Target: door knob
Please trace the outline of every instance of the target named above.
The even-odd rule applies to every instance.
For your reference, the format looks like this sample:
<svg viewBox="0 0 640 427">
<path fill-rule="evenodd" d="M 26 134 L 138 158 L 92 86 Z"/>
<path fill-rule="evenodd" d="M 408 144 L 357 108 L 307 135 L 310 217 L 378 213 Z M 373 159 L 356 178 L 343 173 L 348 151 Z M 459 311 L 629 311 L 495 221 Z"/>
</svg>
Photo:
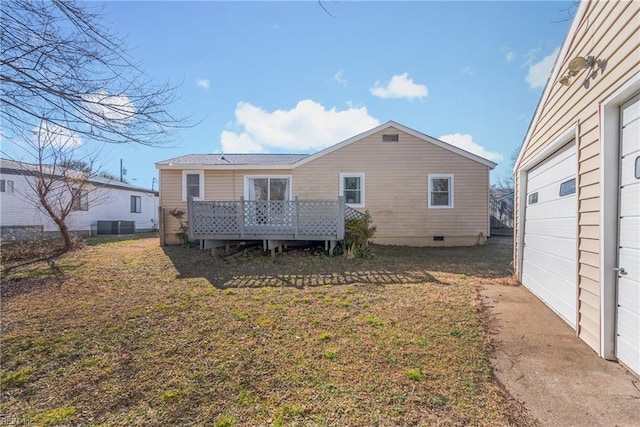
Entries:
<svg viewBox="0 0 640 427">
<path fill-rule="evenodd" d="M 627 275 L 628 274 L 623 267 L 617 267 L 613 269 L 616 272 L 621 276 Z"/>
</svg>

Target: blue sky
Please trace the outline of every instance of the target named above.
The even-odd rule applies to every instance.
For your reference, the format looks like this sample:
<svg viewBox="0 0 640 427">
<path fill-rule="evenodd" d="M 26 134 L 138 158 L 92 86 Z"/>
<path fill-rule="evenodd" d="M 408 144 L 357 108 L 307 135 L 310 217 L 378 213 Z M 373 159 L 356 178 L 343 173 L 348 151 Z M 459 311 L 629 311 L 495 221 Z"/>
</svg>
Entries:
<svg viewBox="0 0 640 427">
<path fill-rule="evenodd" d="M 510 173 L 511 155 L 522 142 L 558 50 L 568 30 L 572 2 L 364 2 L 324 1 L 331 17 L 314 1 L 296 2 L 107 2 L 102 4 L 107 27 L 126 37 L 133 58 L 142 62 L 147 73 L 157 81 L 179 84 L 178 100 L 171 108 L 177 115 L 191 116 L 196 125 L 176 132 L 168 148 L 116 147 L 107 150 L 105 169 L 117 175 L 121 157 L 130 183 L 148 188 L 157 174 L 154 162 L 191 153 L 238 152 L 311 153 L 390 120 L 454 144 L 500 163 L 492 173 L 492 182 Z"/>
</svg>

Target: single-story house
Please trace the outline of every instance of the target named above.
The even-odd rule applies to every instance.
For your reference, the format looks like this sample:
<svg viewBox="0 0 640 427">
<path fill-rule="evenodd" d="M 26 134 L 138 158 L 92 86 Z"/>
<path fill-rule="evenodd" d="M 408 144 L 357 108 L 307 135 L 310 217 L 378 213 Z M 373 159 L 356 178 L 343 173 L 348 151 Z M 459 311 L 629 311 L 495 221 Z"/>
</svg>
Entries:
<svg viewBox="0 0 640 427">
<path fill-rule="evenodd" d="M 576 330 L 576 334 L 603 358 L 619 361 L 640 376 L 640 1 L 581 1 L 532 120 L 514 168 L 516 186 L 515 237 L 515 267 L 519 280 Z"/>
<path fill-rule="evenodd" d="M 67 224 L 72 233 L 81 235 L 98 234 L 127 234 L 154 230 L 158 229 L 158 192 L 104 177 L 92 176 L 88 180 L 85 192 L 67 219 Z M 59 232 L 57 226 L 37 201 L 33 187 L 37 165 L 0 158 L 0 226 L 2 239 L 17 239 L 53 235 Z M 53 170 L 48 176 L 54 179 L 65 180 Z"/>
<path fill-rule="evenodd" d="M 169 212 L 176 209 L 186 212 L 188 196 L 207 201 L 275 201 L 328 201 L 343 200 L 347 207 L 362 212 L 368 211 L 378 229 L 373 242 L 380 244 L 427 246 L 473 245 L 484 243 L 489 234 L 489 173 L 497 165 L 486 159 L 397 123 L 390 121 L 314 154 L 193 154 L 158 162 L 160 189 L 160 203 L 164 225 L 161 236 L 167 244 L 180 243 L 176 236 L 180 223 Z M 255 209 L 250 206 L 237 209 L 228 204 L 211 204 L 211 209 L 232 213 L 227 219 L 252 211 L 253 223 L 245 218 L 234 222 L 234 227 L 254 226 L 257 222 Z M 313 209 L 308 207 L 305 216 L 312 219 Z M 207 215 L 205 205 L 198 205 L 201 213 Z M 286 221 L 294 221 L 289 213 Z"/>
</svg>

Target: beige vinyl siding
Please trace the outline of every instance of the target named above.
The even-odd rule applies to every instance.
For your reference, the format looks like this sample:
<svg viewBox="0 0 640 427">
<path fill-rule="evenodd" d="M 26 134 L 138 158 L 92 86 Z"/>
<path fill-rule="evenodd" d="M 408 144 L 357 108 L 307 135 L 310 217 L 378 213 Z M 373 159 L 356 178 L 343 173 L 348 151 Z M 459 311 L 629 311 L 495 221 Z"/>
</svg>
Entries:
<svg viewBox="0 0 640 427">
<path fill-rule="evenodd" d="M 291 171 L 279 170 L 204 170 L 204 180 L 205 200 L 238 200 L 244 195 L 244 177 L 250 175 L 291 175 Z M 187 210 L 187 203 L 182 200 L 182 182 L 183 170 L 160 169 L 160 205 L 164 210 L 165 240 L 167 244 L 176 244 L 181 242 L 175 236 L 180 224 L 170 213 L 173 209 Z"/>
<path fill-rule="evenodd" d="M 376 242 L 386 244 L 429 245 L 471 245 L 484 242 L 489 233 L 489 170 L 488 166 L 412 135 L 398 130 L 399 138 L 398 142 L 382 142 L 382 134 L 397 132 L 386 128 L 378 132 L 329 152 L 293 169 L 271 170 L 254 169 L 220 170 L 205 170 L 205 200 L 238 200 L 244 195 L 245 176 L 291 176 L 292 196 L 302 200 L 317 199 L 335 200 L 339 195 L 340 173 L 364 173 L 365 206 L 358 210 L 370 212 L 377 227 Z M 182 202 L 182 170 L 160 170 L 161 205 L 167 212 L 175 208 L 186 210 L 186 202 Z M 428 174 L 449 174 L 453 176 L 453 208 L 428 208 Z M 175 218 L 165 215 L 167 243 L 178 243 L 173 237 L 179 225 Z M 445 240 L 434 242 L 433 236 L 444 236 Z"/>
<path fill-rule="evenodd" d="M 408 134 L 398 131 L 399 142 L 382 142 L 382 134 L 391 133 L 386 129 L 316 159 L 295 169 L 293 190 L 302 199 L 322 198 L 333 199 L 338 196 L 340 173 L 365 173 L 365 206 L 358 210 L 370 212 L 377 227 L 376 242 L 385 243 L 423 245 L 434 244 L 477 244 L 479 234 L 488 235 L 488 167 Z M 454 208 L 428 208 L 428 174 L 452 174 L 454 183 Z M 445 242 L 433 242 L 433 236 L 445 236 Z"/>
<path fill-rule="evenodd" d="M 520 164 L 526 163 L 573 124 L 579 123 L 578 138 L 578 257 L 579 261 L 578 276 L 578 335 L 598 352 L 600 340 L 600 228 L 600 163 L 600 120 L 599 103 L 640 71 L 640 58 L 638 54 L 640 35 L 640 2 L 623 1 L 617 2 L 603 2 L 589 2 L 571 41 L 567 39 L 568 47 L 565 57 L 559 58 L 561 74 L 566 71 L 568 62 L 574 57 L 591 55 L 600 60 L 606 60 L 606 66 L 603 71 L 597 70 L 596 76 L 583 85 L 587 70 L 581 71 L 568 88 L 556 82 L 549 82 L 550 90 L 544 105 L 539 106 L 538 116 L 530 131 L 529 137 L 522 153 Z M 516 237 L 522 231 L 518 229 L 520 212 L 517 206 L 520 200 L 516 196 Z M 516 195 L 522 186 L 516 175 Z M 516 247 L 515 254 L 520 257 L 520 248 Z"/>
<path fill-rule="evenodd" d="M 176 218 L 168 213 L 173 209 L 180 209 L 186 211 L 186 203 L 182 202 L 182 170 L 159 170 L 159 193 L 160 219 L 164 233 L 164 241 L 168 244 L 176 244 L 180 242 L 175 235 L 179 228 L 179 223 Z"/>
<path fill-rule="evenodd" d="M 235 197 L 236 189 L 234 171 L 230 171 L 226 170 L 222 171 L 213 171 L 207 170 L 204 172 L 205 190 L 205 200 L 234 200 L 240 197 Z"/>
</svg>

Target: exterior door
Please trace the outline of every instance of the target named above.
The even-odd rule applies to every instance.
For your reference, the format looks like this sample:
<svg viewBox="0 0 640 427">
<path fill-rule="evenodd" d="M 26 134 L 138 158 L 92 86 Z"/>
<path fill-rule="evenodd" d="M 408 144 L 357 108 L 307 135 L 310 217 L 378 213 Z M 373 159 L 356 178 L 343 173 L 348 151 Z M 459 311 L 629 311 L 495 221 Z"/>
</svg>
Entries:
<svg viewBox="0 0 640 427">
<path fill-rule="evenodd" d="M 247 179 L 247 193 L 246 198 L 253 201 L 258 200 L 262 200 L 266 201 L 271 200 L 277 200 L 282 201 L 289 200 L 290 188 L 290 182 L 289 178 L 275 177 L 261 177 L 251 178 L 251 177 Z"/>
<path fill-rule="evenodd" d="M 640 95 L 638 95 L 621 107 L 620 169 L 618 259 L 617 306 L 616 353 L 618 360 L 636 373 L 640 375 Z"/>
<path fill-rule="evenodd" d="M 576 152 L 576 143 L 572 142 L 549 157 L 528 172 L 527 179 L 527 197 L 525 211 L 524 240 L 522 272 L 521 282 L 575 329 L 576 325 L 577 273 L 577 235 L 576 173 L 577 169 Z"/>
<path fill-rule="evenodd" d="M 292 218 L 290 212 L 291 208 L 288 202 L 290 199 L 290 179 L 287 177 L 247 177 L 245 191 L 246 199 L 250 202 L 246 205 L 247 211 L 244 216 L 248 219 L 248 225 L 289 226 Z"/>
</svg>

